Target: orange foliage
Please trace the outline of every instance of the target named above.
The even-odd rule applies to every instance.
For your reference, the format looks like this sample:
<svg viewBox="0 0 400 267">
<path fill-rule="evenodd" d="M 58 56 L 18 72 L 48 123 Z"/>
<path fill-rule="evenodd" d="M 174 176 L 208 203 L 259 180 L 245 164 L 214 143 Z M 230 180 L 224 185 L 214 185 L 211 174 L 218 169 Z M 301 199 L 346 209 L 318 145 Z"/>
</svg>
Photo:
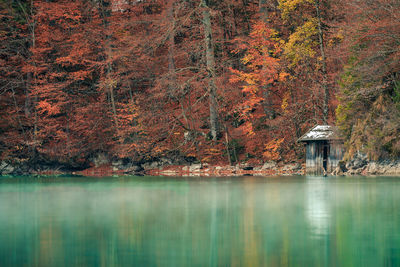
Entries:
<svg viewBox="0 0 400 267">
<path fill-rule="evenodd" d="M 29 150 L 31 154 L 66 162 L 84 163 L 98 153 L 105 153 L 112 157 L 123 157 L 139 160 L 167 155 L 170 151 L 196 158 L 202 162 L 259 161 L 266 159 L 294 159 L 296 146 L 293 140 L 310 124 L 314 124 L 320 96 L 313 81 L 319 78 L 312 71 L 315 61 L 290 68 L 282 50 L 293 26 L 282 23 L 278 7 L 268 8 L 270 21 L 266 23 L 259 18 L 259 1 L 209 1 L 216 64 L 215 82 L 218 89 L 216 98 L 221 132 L 218 141 L 210 141 L 208 74 L 205 64 L 204 31 L 202 27 L 202 10 L 196 1 L 177 0 L 127 1 L 110 0 L 98 1 L 38 0 L 32 2 L 26 26 L 10 19 L 15 10 L 7 11 L 6 4 L 0 3 L 0 79 L 0 124 L 1 128 L 0 145 L 5 154 L 22 154 Z M 300 23 L 298 17 L 292 24 Z"/>
<path fill-rule="evenodd" d="M 280 159 L 280 155 L 278 150 L 279 150 L 281 145 L 284 140 L 284 138 L 279 138 L 281 139 L 275 139 L 267 143 L 264 148 L 265 152 L 263 153 L 263 157 L 267 160 L 276 160 Z"/>
<path fill-rule="evenodd" d="M 280 44 L 277 38 L 274 37 L 274 33 L 265 22 L 258 20 L 253 24 L 253 28 L 247 39 L 238 38 L 239 45 L 239 49 L 236 49 L 232 52 L 239 53 L 244 49 L 245 53 L 241 60 L 246 66 L 246 71 L 231 69 L 232 75 L 230 79 L 230 83 L 238 83 L 242 84 L 242 91 L 245 95 L 245 101 L 239 105 L 239 109 L 243 117 L 247 121 L 245 129 L 250 135 L 254 135 L 252 121 L 256 115 L 252 110 L 257 108 L 264 99 L 263 94 L 269 86 L 273 86 L 276 81 L 284 79 L 287 74 L 279 72 L 279 60 L 278 56 L 281 51 Z"/>
</svg>

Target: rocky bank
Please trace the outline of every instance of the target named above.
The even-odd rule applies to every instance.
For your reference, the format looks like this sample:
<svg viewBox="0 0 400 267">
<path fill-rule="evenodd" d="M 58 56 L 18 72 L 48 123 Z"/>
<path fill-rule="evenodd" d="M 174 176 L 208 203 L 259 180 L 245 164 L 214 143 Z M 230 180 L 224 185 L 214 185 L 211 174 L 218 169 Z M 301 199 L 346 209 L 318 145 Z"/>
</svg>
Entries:
<svg viewBox="0 0 400 267">
<path fill-rule="evenodd" d="M 245 175 L 260 176 L 305 175 L 305 164 L 296 162 L 286 163 L 272 161 L 268 161 L 261 165 L 253 165 L 246 163 L 240 163 L 232 166 L 228 165 L 223 166 L 204 163 L 204 164 L 197 163 L 195 159 L 174 155 L 138 161 L 132 161 L 129 159 L 111 159 L 105 154 L 98 154 L 90 160 L 89 166 L 82 168 L 77 168 L 57 163 L 43 163 L 39 164 L 19 163 L 17 164 L 4 161 L 0 161 L 0 175 L 27 175 L 60 174 L 92 176 L 133 175 L 189 176 L 241 176 Z M 341 162 L 334 172 L 327 175 L 344 176 L 352 176 L 357 175 L 372 176 L 376 175 L 387 176 L 400 176 L 400 159 L 396 160 L 389 160 L 373 161 L 368 159 L 366 155 L 359 153 L 350 160 L 346 162 Z"/>
<path fill-rule="evenodd" d="M 352 159 L 346 162 L 340 162 L 338 167 L 336 169 L 331 175 L 350 176 L 358 175 L 369 176 L 379 175 L 382 176 L 400 176 L 400 159 L 394 160 L 387 159 L 378 161 L 370 160 L 368 158 L 365 154 L 361 153 L 356 153 Z"/>
</svg>

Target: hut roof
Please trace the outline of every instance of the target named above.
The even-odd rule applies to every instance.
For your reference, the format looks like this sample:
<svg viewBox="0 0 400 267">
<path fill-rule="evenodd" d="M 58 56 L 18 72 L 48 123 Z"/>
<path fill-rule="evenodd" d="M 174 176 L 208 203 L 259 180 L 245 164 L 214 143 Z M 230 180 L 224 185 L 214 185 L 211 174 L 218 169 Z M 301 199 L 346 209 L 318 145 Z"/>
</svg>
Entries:
<svg viewBox="0 0 400 267">
<path fill-rule="evenodd" d="M 316 141 L 319 140 L 339 140 L 341 139 L 338 133 L 338 129 L 336 126 L 324 125 L 317 125 L 307 132 L 301 137 L 298 140 L 298 142 Z"/>
</svg>

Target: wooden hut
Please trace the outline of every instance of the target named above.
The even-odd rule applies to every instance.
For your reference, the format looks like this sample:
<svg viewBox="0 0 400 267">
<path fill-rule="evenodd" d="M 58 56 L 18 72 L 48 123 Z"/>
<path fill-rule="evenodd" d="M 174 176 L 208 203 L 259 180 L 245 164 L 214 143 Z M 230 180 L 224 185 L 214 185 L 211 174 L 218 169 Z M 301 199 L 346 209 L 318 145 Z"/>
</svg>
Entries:
<svg viewBox="0 0 400 267">
<path fill-rule="evenodd" d="M 326 173 L 330 173 L 334 171 L 343 157 L 344 151 L 343 141 L 339 136 L 337 127 L 328 125 L 317 125 L 311 129 L 300 138 L 299 137 L 298 142 L 304 142 L 306 145 L 306 173 L 308 174 L 321 175 Z"/>
</svg>

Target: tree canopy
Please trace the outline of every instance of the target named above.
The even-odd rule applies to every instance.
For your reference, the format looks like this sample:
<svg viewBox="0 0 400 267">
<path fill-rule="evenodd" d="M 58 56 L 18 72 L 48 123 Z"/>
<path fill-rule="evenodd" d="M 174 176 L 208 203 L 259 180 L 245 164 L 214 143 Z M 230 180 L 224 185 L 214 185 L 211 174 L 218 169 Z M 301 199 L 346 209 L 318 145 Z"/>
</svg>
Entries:
<svg viewBox="0 0 400 267">
<path fill-rule="evenodd" d="M 138 160 L 160 156 L 173 152 L 205 162 L 232 163 L 245 160 L 258 163 L 268 160 L 294 161 L 303 158 L 303 147 L 295 142 L 306 130 L 316 124 L 339 124 L 348 147 L 348 156 L 357 151 L 365 151 L 371 158 L 396 157 L 400 156 L 400 5 L 396 0 L 337 1 L 325 0 L 232 1 L 178 0 L 160 1 L 103 0 L 99 1 L 75 0 L 34 1 L 24 0 L 0 0 L 0 159 L 19 161 L 39 160 L 57 161 L 74 166 L 84 165 L 98 153 L 105 153 L 112 157 Z"/>
</svg>

